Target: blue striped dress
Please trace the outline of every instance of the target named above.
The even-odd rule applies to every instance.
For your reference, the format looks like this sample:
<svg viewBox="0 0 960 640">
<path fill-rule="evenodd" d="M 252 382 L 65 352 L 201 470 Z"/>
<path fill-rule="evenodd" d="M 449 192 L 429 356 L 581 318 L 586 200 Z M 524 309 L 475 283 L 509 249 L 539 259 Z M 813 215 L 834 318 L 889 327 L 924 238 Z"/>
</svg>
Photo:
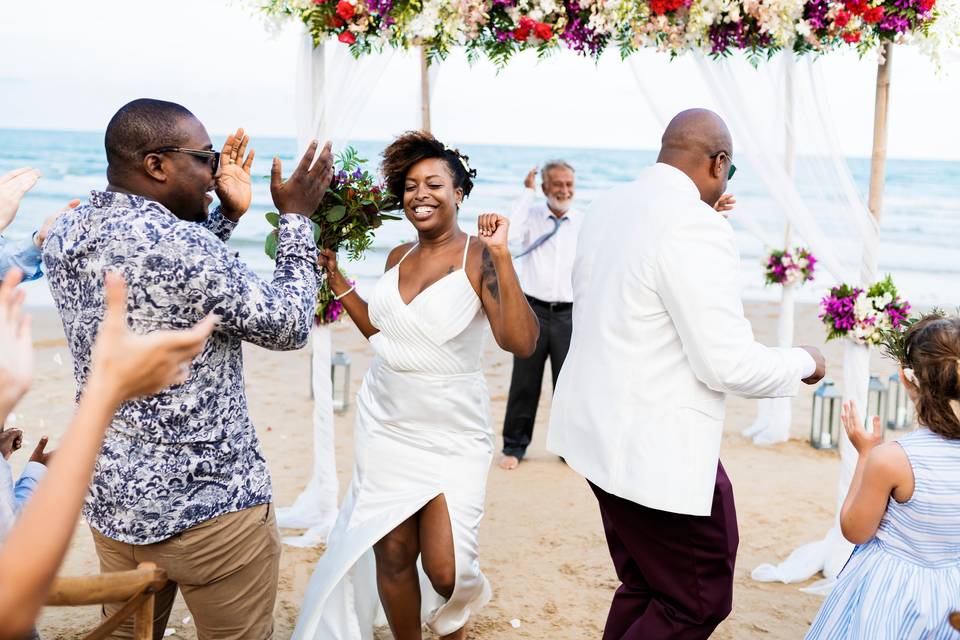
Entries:
<svg viewBox="0 0 960 640">
<path fill-rule="evenodd" d="M 914 639 L 941 639 L 960 640 L 960 633 L 949 626 L 948 617 L 951 611 L 960 610 L 960 441 L 948 440 L 922 427 L 898 440 L 908 457 L 914 473 L 915 487 L 910 500 L 901 504 L 891 497 L 876 534 L 869 542 L 857 546 L 817 615 L 807 635 L 807 639 L 909 640 Z"/>
</svg>

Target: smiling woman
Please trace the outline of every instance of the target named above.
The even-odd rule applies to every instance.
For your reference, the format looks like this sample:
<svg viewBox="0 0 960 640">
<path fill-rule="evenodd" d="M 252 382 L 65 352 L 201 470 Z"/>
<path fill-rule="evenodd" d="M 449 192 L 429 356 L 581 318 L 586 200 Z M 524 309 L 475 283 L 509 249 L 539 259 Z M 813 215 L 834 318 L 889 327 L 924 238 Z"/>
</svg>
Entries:
<svg viewBox="0 0 960 640">
<path fill-rule="evenodd" d="M 475 174 L 466 157 L 423 132 L 409 132 L 386 147 L 382 169 L 388 186 L 419 235 L 417 242 L 396 247 L 387 258 L 387 271 L 377 284 L 368 305 L 340 274 L 333 251 L 320 256 L 331 286 L 376 353 L 357 398 L 356 448 L 366 453 L 358 458 L 351 486 L 310 583 L 294 637 L 313 640 L 369 638 L 380 604 L 397 640 L 419 639 L 422 619 L 442 638 L 465 639 L 467 621 L 490 597 L 490 587 L 479 565 L 477 530 L 484 511 L 486 480 L 493 450 L 488 393 L 481 365 L 483 335 L 488 324 L 501 347 L 519 355 L 530 355 L 538 337 L 538 322 L 522 293 L 507 246 L 508 219 L 492 212 L 478 216 L 478 239 L 459 229 L 458 211 L 462 201 L 472 190 Z M 431 585 L 421 599 L 421 584 Z"/>
</svg>

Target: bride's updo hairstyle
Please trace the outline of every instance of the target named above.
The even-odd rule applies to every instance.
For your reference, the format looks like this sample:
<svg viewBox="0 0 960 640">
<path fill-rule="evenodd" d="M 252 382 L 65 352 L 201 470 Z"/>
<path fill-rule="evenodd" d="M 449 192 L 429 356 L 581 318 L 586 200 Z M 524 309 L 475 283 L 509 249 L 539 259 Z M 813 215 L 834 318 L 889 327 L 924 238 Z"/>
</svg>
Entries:
<svg viewBox="0 0 960 640">
<path fill-rule="evenodd" d="M 934 432 L 948 439 L 960 439 L 960 317 L 932 314 L 913 324 L 907 331 L 905 338 L 906 363 L 914 374 L 906 376 L 916 390 L 916 405 L 919 422 Z"/>
<path fill-rule="evenodd" d="M 440 142 L 429 133 L 422 131 L 408 131 L 399 137 L 384 150 L 381 168 L 388 189 L 396 199 L 395 209 L 403 208 L 403 195 L 407 173 L 414 165 L 423 160 L 435 158 L 444 160 L 453 179 L 454 188 L 462 189 L 465 198 L 469 195 L 473 187 L 473 180 L 476 176 L 476 170 L 469 168 L 468 156 L 460 153 L 457 149 L 448 147 Z"/>
</svg>

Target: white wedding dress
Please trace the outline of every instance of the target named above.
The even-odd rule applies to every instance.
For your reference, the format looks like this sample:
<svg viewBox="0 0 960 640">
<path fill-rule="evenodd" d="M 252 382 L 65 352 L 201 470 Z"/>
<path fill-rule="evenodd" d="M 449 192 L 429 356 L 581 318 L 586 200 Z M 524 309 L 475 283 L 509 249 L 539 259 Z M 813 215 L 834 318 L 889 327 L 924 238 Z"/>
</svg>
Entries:
<svg viewBox="0 0 960 640">
<path fill-rule="evenodd" d="M 378 281 L 369 302 L 369 318 L 379 332 L 369 338 L 376 355 L 358 393 L 355 432 L 355 466 L 352 481 L 323 554 L 316 565 L 293 636 L 296 640 L 371 640 L 375 624 L 385 624 L 377 589 L 372 546 L 435 497 L 444 494 L 449 513 L 455 550 L 456 580 L 451 599 L 445 600 L 436 593 L 420 567 L 422 618 L 437 635 L 450 634 L 465 625 L 469 617 L 490 599 L 491 587 L 479 567 L 477 533 L 484 511 L 486 481 L 493 453 L 488 391 L 481 367 L 482 347 L 486 319 L 479 299 L 464 270 L 469 242 L 468 236 L 462 268 L 447 275 L 404 304 L 399 291 L 399 270 L 404 258 Z"/>
</svg>

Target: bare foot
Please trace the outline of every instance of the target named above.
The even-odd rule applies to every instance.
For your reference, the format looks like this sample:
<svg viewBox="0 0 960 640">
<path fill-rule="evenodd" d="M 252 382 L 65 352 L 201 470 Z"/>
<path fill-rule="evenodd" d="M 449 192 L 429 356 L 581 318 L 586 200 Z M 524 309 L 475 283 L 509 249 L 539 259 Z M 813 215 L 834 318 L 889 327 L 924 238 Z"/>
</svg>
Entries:
<svg viewBox="0 0 960 640">
<path fill-rule="evenodd" d="M 465 626 L 460 629 L 452 633 L 447 635 L 441 636 L 441 640 L 466 640 L 467 637 L 466 632 L 466 628 Z"/>
<path fill-rule="evenodd" d="M 513 470 L 517 468 L 519 464 L 520 460 L 516 456 L 504 455 L 500 460 L 498 464 L 501 469 L 508 470 Z"/>
</svg>

